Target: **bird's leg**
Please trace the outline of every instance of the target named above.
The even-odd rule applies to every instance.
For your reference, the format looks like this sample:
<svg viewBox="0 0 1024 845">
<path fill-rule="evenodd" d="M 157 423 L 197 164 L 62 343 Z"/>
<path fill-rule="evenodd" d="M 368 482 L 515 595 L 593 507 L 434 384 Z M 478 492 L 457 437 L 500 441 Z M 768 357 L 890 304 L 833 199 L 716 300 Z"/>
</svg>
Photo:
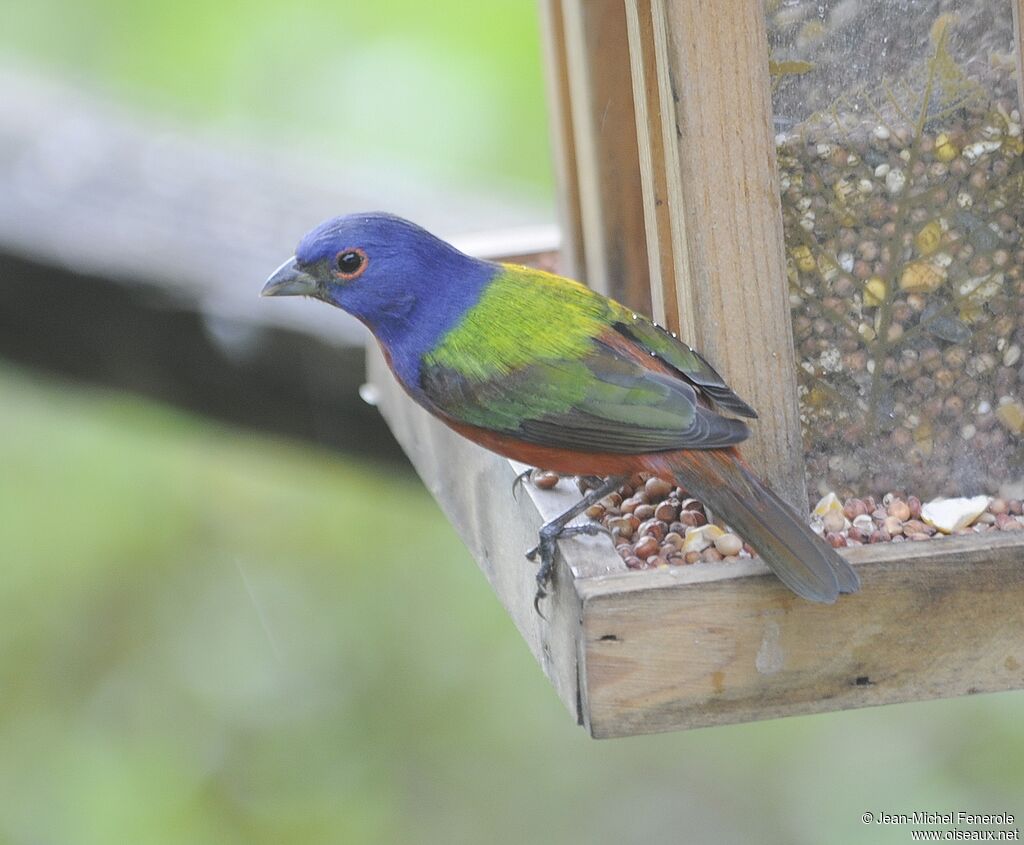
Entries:
<svg viewBox="0 0 1024 845">
<path fill-rule="evenodd" d="M 568 525 L 574 518 L 618 488 L 624 481 L 624 477 L 612 477 L 602 481 L 596 488 L 590 490 L 582 500 L 557 517 L 544 524 L 539 532 L 539 544 L 527 552 L 526 557 L 532 561 L 540 557 L 540 566 L 536 578 L 538 586 L 534 602 L 535 608 L 539 614 L 539 603 L 546 595 L 552 574 L 557 540 L 583 534 L 594 535 L 608 531 L 604 527 L 593 523 L 572 526 Z"/>
</svg>

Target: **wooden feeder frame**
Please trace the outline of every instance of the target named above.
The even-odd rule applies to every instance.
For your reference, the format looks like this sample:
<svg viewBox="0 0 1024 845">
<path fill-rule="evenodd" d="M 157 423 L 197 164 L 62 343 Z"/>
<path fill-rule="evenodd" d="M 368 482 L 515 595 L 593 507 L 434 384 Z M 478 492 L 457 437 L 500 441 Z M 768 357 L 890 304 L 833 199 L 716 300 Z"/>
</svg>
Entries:
<svg viewBox="0 0 1024 845">
<path fill-rule="evenodd" d="M 412 402 L 393 380 L 373 343 L 367 364 L 388 424 L 457 529 L 566 705 L 594 737 L 620 736 L 1024 687 L 1024 532 L 842 549 L 861 575 L 863 590 L 830 606 L 811 604 L 788 592 L 758 560 L 629 572 L 606 538 L 576 538 L 561 544 L 554 594 L 534 613 L 535 568 L 523 559 L 540 526 L 579 498 L 569 479 L 547 492 L 526 486 L 515 501 L 509 490 L 520 467 L 461 438 Z M 782 214 L 775 159 L 763 0 L 541 0 L 563 236 L 562 269 L 602 292 L 652 315 L 700 349 L 761 414 L 744 454 L 801 511 L 807 505 L 785 266 Z M 1018 63 L 1022 54 L 1024 0 L 1014 0 Z"/>
</svg>

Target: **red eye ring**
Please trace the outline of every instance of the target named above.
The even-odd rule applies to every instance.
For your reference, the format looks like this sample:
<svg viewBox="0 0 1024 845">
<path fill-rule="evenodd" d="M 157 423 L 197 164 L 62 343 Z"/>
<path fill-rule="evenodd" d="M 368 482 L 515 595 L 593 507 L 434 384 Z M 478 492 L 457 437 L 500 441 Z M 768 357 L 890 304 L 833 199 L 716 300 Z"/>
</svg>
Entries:
<svg viewBox="0 0 1024 845">
<path fill-rule="evenodd" d="M 337 278 L 347 281 L 351 281 L 359 277 L 365 271 L 369 260 L 364 250 L 356 246 L 339 251 L 335 257 L 333 273 Z"/>
</svg>

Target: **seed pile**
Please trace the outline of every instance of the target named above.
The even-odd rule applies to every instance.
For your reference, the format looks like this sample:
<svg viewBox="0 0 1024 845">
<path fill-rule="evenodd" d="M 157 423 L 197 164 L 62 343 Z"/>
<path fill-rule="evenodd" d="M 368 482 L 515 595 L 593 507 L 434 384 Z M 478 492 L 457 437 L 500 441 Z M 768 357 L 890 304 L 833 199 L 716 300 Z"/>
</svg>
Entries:
<svg viewBox="0 0 1024 845">
<path fill-rule="evenodd" d="M 704 505 L 670 482 L 641 472 L 585 512 L 586 516 L 602 524 L 608 530 L 617 551 L 629 569 L 654 569 L 666 566 L 751 558 L 756 553 L 734 533 L 708 522 Z M 917 496 L 889 493 L 877 499 L 872 496 L 841 499 L 831 493 L 821 499 L 810 516 L 810 524 L 817 533 L 836 548 L 877 543 L 920 541 L 946 536 L 1024 530 L 1024 506 L 1019 499 L 979 497 L 975 500 L 923 503 Z M 537 470 L 531 475 L 534 485 L 549 490 L 561 481 L 558 473 Z M 577 480 L 582 493 L 591 489 L 587 479 Z"/>
<path fill-rule="evenodd" d="M 836 548 L 873 543 L 919 541 L 949 535 L 975 534 L 993 530 L 1013 531 L 1024 530 L 1024 509 L 1021 501 L 981 496 L 972 499 L 939 500 L 923 504 L 918 497 L 889 493 L 878 500 L 871 496 L 863 498 L 851 497 L 844 501 L 832 494 L 822 497 L 811 516 L 811 527 Z"/>
<path fill-rule="evenodd" d="M 617 490 L 585 511 L 588 517 L 600 522 L 609 532 L 619 554 L 630 569 L 657 568 L 661 566 L 691 564 L 700 561 L 720 561 L 726 558 L 752 557 L 752 551 L 737 535 L 708 522 L 703 504 L 687 495 L 686 491 L 661 478 L 640 473 L 633 476 Z M 580 488 L 584 493 L 589 488 L 585 480 L 580 479 Z"/>
</svg>

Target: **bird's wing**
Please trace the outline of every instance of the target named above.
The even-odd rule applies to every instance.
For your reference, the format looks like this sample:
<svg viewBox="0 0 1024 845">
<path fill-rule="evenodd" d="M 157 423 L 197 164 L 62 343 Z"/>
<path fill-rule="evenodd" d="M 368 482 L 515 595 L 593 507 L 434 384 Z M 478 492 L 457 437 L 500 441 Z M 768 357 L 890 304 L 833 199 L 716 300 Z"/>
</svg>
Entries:
<svg viewBox="0 0 1024 845">
<path fill-rule="evenodd" d="M 748 418 L 757 418 L 756 412 L 729 387 L 724 380 L 701 355 L 664 328 L 645 318 L 622 309 L 613 323 L 615 330 L 658 358 L 681 374 L 720 408 Z"/>
<path fill-rule="evenodd" d="M 588 353 L 579 357 L 541 358 L 523 366 L 490 375 L 436 363 L 425 363 L 421 372 L 421 390 L 435 410 L 455 421 L 511 435 L 524 441 L 555 448 L 635 454 L 667 450 L 720 448 L 743 441 L 750 433 L 743 422 L 722 417 L 699 403 L 694 389 L 688 382 L 645 368 L 609 344 L 595 338 Z"/>
<path fill-rule="evenodd" d="M 455 421 L 514 436 L 526 442 L 558 448 L 635 454 L 676 449 L 720 448 L 740 442 L 750 433 L 743 422 L 722 417 L 698 401 L 697 383 L 722 384 L 713 370 L 697 358 L 687 359 L 665 347 L 664 355 L 678 363 L 658 364 L 659 352 L 623 333 L 615 324 L 633 318 L 621 306 L 570 280 L 533 270 L 505 266 L 478 301 L 421 361 L 419 394 L 440 414 Z"/>
</svg>

